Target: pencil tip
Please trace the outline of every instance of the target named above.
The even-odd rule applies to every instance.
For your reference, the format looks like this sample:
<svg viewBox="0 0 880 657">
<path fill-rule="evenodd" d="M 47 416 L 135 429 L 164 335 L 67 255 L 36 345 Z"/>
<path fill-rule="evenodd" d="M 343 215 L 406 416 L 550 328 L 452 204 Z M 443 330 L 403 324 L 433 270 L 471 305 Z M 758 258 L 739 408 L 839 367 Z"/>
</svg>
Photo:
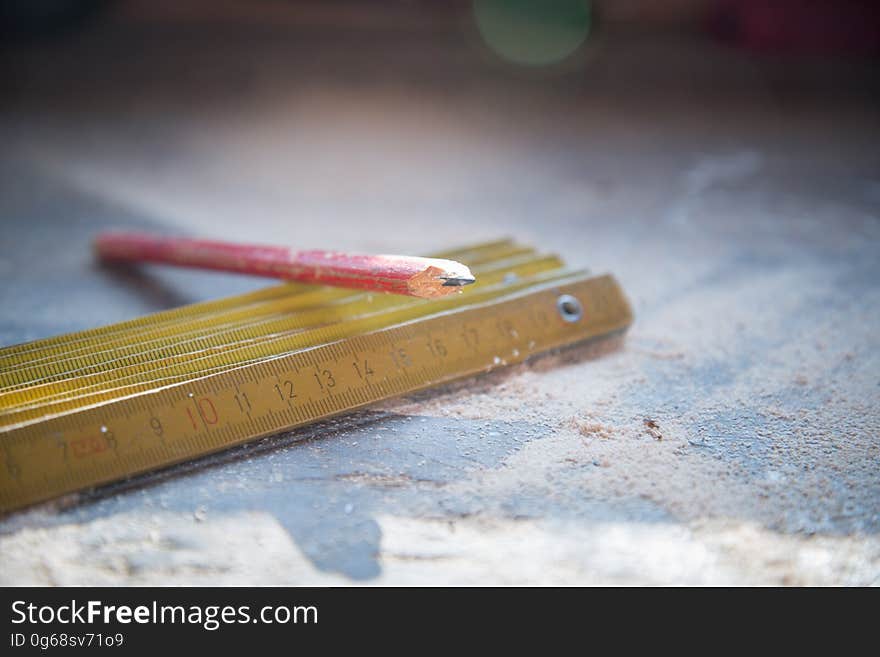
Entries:
<svg viewBox="0 0 880 657">
<path fill-rule="evenodd" d="M 431 298 L 449 295 L 461 292 L 462 287 L 475 282 L 475 277 L 465 265 L 454 261 L 439 259 L 423 259 L 427 267 L 411 278 L 407 280 L 408 294 L 423 298 Z"/>
<path fill-rule="evenodd" d="M 475 277 L 471 276 L 457 276 L 453 277 L 440 277 L 444 282 L 441 284 L 445 287 L 462 286 L 469 285 L 475 282 Z"/>
</svg>

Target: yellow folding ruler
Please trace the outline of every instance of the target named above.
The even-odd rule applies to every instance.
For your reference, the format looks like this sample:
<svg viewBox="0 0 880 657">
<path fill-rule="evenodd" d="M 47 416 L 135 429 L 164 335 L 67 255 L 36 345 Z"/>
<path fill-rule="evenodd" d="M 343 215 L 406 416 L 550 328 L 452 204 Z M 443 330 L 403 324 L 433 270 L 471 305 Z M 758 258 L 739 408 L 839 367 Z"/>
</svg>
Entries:
<svg viewBox="0 0 880 657">
<path fill-rule="evenodd" d="M 0 349 L 0 512 L 9 510 L 177 463 L 332 416 L 387 398 L 522 361 L 544 351 L 625 330 L 633 320 L 630 308 L 615 278 L 569 271 L 558 258 L 506 240 L 438 254 L 468 264 L 478 281 L 453 297 L 430 300 L 287 283 L 242 295 L 174 309 L 127 322 Z"/>
</svg>

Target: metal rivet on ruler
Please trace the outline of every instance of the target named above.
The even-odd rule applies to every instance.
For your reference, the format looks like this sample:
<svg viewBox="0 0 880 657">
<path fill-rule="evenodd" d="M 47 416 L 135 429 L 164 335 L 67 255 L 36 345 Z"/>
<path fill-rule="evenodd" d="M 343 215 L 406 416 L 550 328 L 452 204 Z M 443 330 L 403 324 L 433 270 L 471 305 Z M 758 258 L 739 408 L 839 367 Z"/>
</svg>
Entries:
<svg viewBox="0 0 880 657">
<path fill-rule="evenodd" d="M 583 309 L 581 304 L 578 299 L 570 295 L 564 294 L 557 297 L 557 308 L 563 320 L 574 323 L 580 320 L 583 315 Z"/>
</svg>

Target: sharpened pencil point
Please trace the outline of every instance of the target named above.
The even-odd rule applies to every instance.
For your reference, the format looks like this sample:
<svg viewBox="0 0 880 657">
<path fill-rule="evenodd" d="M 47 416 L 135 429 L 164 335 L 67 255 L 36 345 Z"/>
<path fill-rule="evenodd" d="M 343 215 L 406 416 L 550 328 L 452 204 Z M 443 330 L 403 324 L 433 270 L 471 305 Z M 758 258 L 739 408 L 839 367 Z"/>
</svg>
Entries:
<svg viewBox="0 0 880 657">
<path fill-rule="evenodd" d="M 458 277 L 439 277 L 444 281 L 442 285 L 448 287 L 469 285 L 475 283 L 475 277 L 464 277 L 460 276 Z"/>
</svg>

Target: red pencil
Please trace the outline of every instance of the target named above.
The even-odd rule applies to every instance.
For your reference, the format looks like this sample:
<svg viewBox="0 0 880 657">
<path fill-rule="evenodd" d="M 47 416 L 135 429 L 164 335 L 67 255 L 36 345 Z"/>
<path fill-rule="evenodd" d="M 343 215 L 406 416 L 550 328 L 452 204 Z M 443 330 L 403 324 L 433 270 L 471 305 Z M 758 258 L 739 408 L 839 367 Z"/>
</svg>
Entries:
<svg viewBox="0 0 880 657">
<path fill-rule="evenodd" d="M 156 236 L 143 233 L 101 233 L 94 242 L 97 256 L 105 261 L 148 262 L 242 273 L 303 282 L 430 298 L 446 295 L 476 280 L 465 265 L 451 260 L 393 255 L 368 255 L 316 250 L 298 251 L 282 246 L 264 246 Z"/>
</svg>

